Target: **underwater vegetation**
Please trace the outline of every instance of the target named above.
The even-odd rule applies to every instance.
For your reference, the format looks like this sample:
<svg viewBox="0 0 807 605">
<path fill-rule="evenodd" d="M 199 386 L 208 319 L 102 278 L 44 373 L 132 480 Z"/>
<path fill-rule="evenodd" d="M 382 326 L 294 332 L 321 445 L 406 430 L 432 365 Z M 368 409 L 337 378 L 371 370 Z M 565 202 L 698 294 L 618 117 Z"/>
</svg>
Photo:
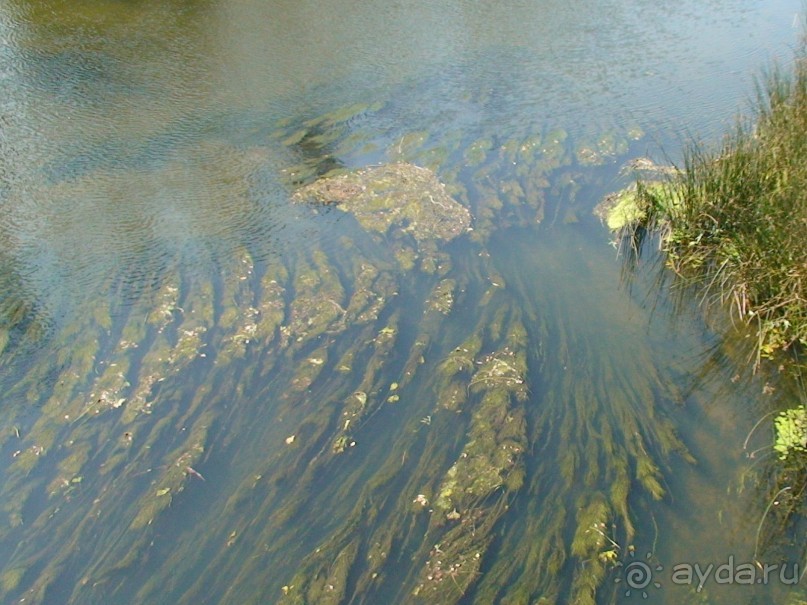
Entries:
<svg viewBox="0 0 807 605">
<path fill-rule="evenodd" d="M 666 413 L 682 397 L 661 374 L 639 324 L 615 309 L 627 303 L 614 288 L 593 301 L 586 284 L 603 272 L 592 259 L 572 281 L 554 264 L 549 244 L 509 241 L 506 230 L 573 225 L 586 203 L 576 195 L 587 182 L 586 170 L 624 152 L 628 136 L 606 131 L 575 152 L 565 130 L 531 126 L 506 138 L 491 132 L 469 140 L 455 132 L 441 139 L 417 130 L 370 139 L 348 126 L 356 117 L 383 111 L 383 105 L 356 105 L 320 117 L 277 124 L 267 146 L 281 151 L 288 164 L 277 175 L 287 192 L 284 211 L 334 236 L 271 255 L 248 240 L 199 270 L 176 260 L 155 268 L 127 306 L 116 307 L 113 275 L 108 290 L 48 337 L 52 352 L 12 375 L 9 393 L 31 404 L 7 410 L 1 444 L 11 463 L 3 469 L 0 493 L 0 599 L 30 603 L 198 602 L 379 603 L 603 603 L 615 598 L 607 574 L 648 522 L 649 504 L 667 498 L 665 477 L 674 462 L 695 462 Z M 216 179 L 248 200 L 264 152 L 223 146 Z M 370 154 L 377 161 L 351 168 L 351 158 Z"/>
<path fill-rule="evenodd" d="M 748 331 L 755 344 L 751 355 L 734 363 L 779 373 L 795 386 L 787 399 L 779 398 L 756 424 L 772 426 L 772 442 L 766 449 L 775 456 L 763 468 L 764 499 L 768 504 L 757 531 L 757 550 L 798 527 L 804 515 L 804 494 L 807 489 L 807 424 L 802 359 L 807 339 L 807 311 L 805 281 L 807 266 L 807 196 L 807 63 L 803 41 L 788 72 L 776 66 L 761 77 L 751 115 L 741 118 L 714 149 L 692 141 L 685 149 L 681 166 L 660 167 L 643 158 L 630 165 L 637 182 L 603 199 L 596 212 L 630 251 L 629 256 L 637 255 L 649 233 L 657 236 L 667 268 L 674 273 L 676 286 L 694 293 L 703 303 L 706 311 L 727 310 L 731 324 Z"/>
</svg>

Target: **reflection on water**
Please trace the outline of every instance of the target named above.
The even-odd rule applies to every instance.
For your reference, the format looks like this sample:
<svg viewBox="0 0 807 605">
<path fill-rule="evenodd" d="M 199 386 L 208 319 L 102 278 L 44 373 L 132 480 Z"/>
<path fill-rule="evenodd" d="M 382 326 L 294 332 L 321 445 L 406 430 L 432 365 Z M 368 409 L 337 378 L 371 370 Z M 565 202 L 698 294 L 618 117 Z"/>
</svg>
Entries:
<svg viewBox="0 0 807 605">
<path fill-rule="evenodd" d="M 324 6 L 312 3 L 12 3 L 0 11 L 0 114 L 2 277 L 0 384 L 5 393 L 0 431 L 0 592 L 5 600 L 32 603 L 257 602 L 628 603 L 622 570 L 640 550 L 662 567 L 689 560 L 722 564 L 731 553 L 744 562 L 776 548 L 759 524 L 768 503 L 755 479 L 765 466 L 745 457 L 742 442 L 771 399 L 764 377 L 735 377 L 736 340 L 718 341 L 688 301 L 674 313 L 647 270 L 621 286 L 620 265 L 591 210 L 603 193 L 624 181 L 618 166 L 681 121 L 710 131 L 733 112 L 756 63 L 791 40 L 795 2 L 759 3 L 727 0 L 668 7 L 649 2 L 580 6 L 545 1 L 486 6 Z M 791 587 L 675 586 L 667 575 L 653 603 L 778 601 Z M 749 443 L 765 452 L 762 432 Z"/>
</svg>

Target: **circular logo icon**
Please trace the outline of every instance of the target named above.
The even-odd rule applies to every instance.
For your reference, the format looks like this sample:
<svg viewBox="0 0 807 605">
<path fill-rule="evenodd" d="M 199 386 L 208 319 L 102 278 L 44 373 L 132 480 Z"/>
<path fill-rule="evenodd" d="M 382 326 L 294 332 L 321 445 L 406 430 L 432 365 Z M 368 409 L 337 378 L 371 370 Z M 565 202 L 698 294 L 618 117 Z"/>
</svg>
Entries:
<svg viewBox="0 0 807 605">
<path fill-rule="evenodd" d="M 656 589 L 661 589 L 661 583 L 654 579 L 654 576 L 663 570 L 663 566 L 659 564 L 652 562 L 653 553 L 647 553 L 644 561 L 635 559 L 635 551 L 631 549 L 630 554 L 630 560 L 619 562 L 616 566 L 619 571 L 619 575 L 615 579 L 615 583 L 622 583 L 625 596 L 640 595 L 644 598 L 648 598 L 648 590 L 651 586 Z"/>
</svg>

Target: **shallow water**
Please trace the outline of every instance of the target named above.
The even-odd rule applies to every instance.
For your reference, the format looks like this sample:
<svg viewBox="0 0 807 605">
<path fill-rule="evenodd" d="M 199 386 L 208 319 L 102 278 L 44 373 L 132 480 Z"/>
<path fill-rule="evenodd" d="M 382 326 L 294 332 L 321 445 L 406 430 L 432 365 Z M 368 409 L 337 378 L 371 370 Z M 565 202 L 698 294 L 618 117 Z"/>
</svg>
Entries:
<svg viewBox="0 0 807 605">
<path fill-rule="evenodd" d="M 724 0 L 677 3 L 509 2 L 503 5 L 273 2 L 57 2 L 7 3 L 0 10 L 0 231 L 2 238 L 0 486 L 0 593 L 4 602 L 49 603 L 380 603 L 627 603 L 647 596 L 655 603 L 783 603 L 799 589 L 781 580 L 749 587 L 707 581 L 702 592 L 671 577 L 674 565 L 798 561 L 802 551 L 763 522 L 771 493 L 764 479 L 772 436 L 769 422 L 745 439 L 758 419 L 792 394 L 775 375 L 738 372 L 749 350 L 742 334 L 703 321 L 695 299 L 670 297 L 650 248 L 630 281 L 592 209 L 604 194 L 629 182 L 619 169 L 630 156 L 675 155 L 688 132 L 715 138 L 751 95 L 754 74 L 770 60 L 789 61 L 799 30 L 801 2 Z M 429 233 L 423 212 L 380 225 L 360 208 L 292 202 L 292 195 L 320 177 L 387 163 L 429 168 L 473 218 L 457 237 Z M 627 567 L 641 560 L 657 581 L 628 587 Z"/>
</svg>

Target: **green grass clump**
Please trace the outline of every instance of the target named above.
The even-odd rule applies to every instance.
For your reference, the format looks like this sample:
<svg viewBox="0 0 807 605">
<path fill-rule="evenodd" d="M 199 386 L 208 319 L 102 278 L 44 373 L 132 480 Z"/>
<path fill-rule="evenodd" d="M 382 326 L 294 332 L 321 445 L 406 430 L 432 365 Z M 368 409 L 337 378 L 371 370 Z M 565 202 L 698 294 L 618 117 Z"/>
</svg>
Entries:
<svg viewBox="0 0 807 605">
<path fill-rule="evenodd" d="M 695 143 L 685 150 L 684 166 L 665 180 L 666 193 L 659 196 L 659 188 L 639 185 L 638 191 L 647 210 L 646 226 L 655 227 L 663 232 L 663 247 L 671 267 L 688 282 L 700 285 L 707 303 L 729 303 L 735 315 L 744 321 L 757 323 L 759 342 L 757 361 L 795 343 L 807 344 L 807 55 L 803 52 L 797 57 L 791 75 L 777 68 L 768 72 L 759 84 L 754 119 L 741 122 L 724 139 L 718 150 L 708 151 Z"/>
</svg>

